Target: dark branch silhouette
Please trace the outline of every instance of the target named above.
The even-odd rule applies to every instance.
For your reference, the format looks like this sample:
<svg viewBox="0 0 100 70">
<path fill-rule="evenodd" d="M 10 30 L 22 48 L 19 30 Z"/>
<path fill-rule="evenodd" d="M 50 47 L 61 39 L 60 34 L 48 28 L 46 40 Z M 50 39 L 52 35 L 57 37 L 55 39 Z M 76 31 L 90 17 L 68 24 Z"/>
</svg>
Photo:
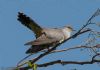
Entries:
<svg viewBox="0 0 100 70">
<path fill-rule="evenodd" d="M 42 64 L 39 64 L 36 66 L 41 67 L 45 67 L 56 64 L 66 65 L 67 64 L 77 64 L 81 65 L 88 64 L 92 64 L 98 62 L 100 62 L 100 60 L 94 59 L 96 56 L 100 55 L 100 54 L 98 54 L 94 56 L 93 57 L 91 61 L 90 60 L 86 61 L 66 61 L 58 60 L 46 63 Z"/>
<path fill-rule="evenodd" d="M 86 46 L 80 46 L 72 48 L 69 48 L 61 50 L 55 50 L 57 47 L 66 42 L 70 40 L 71 39 L 77 38 L 79 35 L 84 34 L 88 32 L 89 32 L 93 31 L 89 28 L 85 28 L 91 24 L 93 24 L 92 21 L 92 19 L 99 15 L 100 15 L 100 9 L 98 9 L 89 19 L 86 23 L 86 24 L 81 27 L 76 33 L 66 40 L 65 40 L 61 43 L 57 44 L 47 51 L 34 58 L 31 60 L 29 61 L 33 64 L 35 64 L 35 62 L 36 62 L 45 56 L 51 53 L 54 53 L 61 52 L 74 49 L 83 48 L 83 47 L 88 48 L 100 48 L 100 44 L 98 44 L 92 47 Z M 98 62 L 100 62 L 100 60 L 95 59 L 96 57 L 100 55 L 100 54 L 95 54 L 97 55 L 94 55 L 90 61 L 69 61 L 57 60 L 45 63 L 41 64 L 37 64 L 37 67 L 46 67 L 50 65 L 59 64 L 65 65 L 66 64 L 81 64 L 79 65 L 88 64 L 92 64 Z M 31 69 L 31 67 L 27 66 L 23 67 L 22 65 L 25 65 L 26 63 L 22 64 L 21 64 L 17 67 L 21 70 L 23 70 L 21 69 L 26 70 Z"/>
</svg>

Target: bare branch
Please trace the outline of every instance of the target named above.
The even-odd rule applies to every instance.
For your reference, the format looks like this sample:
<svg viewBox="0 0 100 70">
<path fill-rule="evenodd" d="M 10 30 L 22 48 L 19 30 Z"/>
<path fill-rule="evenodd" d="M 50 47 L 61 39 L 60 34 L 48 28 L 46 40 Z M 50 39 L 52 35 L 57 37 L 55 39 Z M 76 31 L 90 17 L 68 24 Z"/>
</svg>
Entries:
<svg viewBox="0 0 100 70">
<path fill-rule="evenodd" d="M 56 50 L 55 49 L 63 43 L 64 43 L 73 38 L 75 38 L 80 35 L 90 31 L 92 30 L 90 29 L 83 30 L 89 25 L 92 24 L 91 21 L 93 18 L 99 15 L 100 15 L 100 9 L 98 9 L 89 19 L 86 24 L 81 27 L 76 33 L 66 40 L 61 43 L 56 44 L 56 45 L 46 52 L 45 52 L 41 54 L 35 58 L 31 60 L 31 64 L 32 62 L 33 64 L 37 61 L 43 57 L 47 55 L 53 51 L 55 51 L 53 50 L 58 51 Z M 41 67 L 45 67 L 50 65 L 59 64 L 65 65 L 66 64 L 82 64 L 80 65 L 87 64 L 92 64 L 96 62 L 100 62 L 100 60 L 97 60 L 93 59 L 97 56 L 94 56 L 91 61 L 81 61 L 83 62 L 79 61 L 81 62 L 77 61 L 66 61 L 58 60 L 46 63 L 43 64 L 39 64 L 36 66 Z M 83 46 L 79 47 L 74 48 L 76 47 L 63 50 L 61 50 L 58 52 L 62 51 L 60 52 L 65 51 L 73 49 L 80 48 Z M 25 70 L 27 70 L 31 68 L 28 66 L 24 67 L 19 68 Z M 98 48 L 96 47 L 98 47 L 99 49 L 100 45 L 98 45 L 94 47 Z"/>
<path fill-rule="evenodd" d="M 69 64 L 78 64 L 82 65 L 87 64 L 92 64 L 98 62 L 100 62 L 100 60 L 96 60 L 95 57 L 99 56 L 100 54 L 97 54 L 93 56 L 91 61 L 65 61 L 59 60 L 48 62 L 49 63 L 39 64 L 36 66 L 41 67 L 45 67 L 56 64 L 60 64 L 64 65 Z"/>
<path fill-rule="evenodd" d="M 100 44 L 97 45 L 92 47 L 86 46 L 80 46 L 69 48 L 64 49 L 60 50 L 55 50 L 50 53 L 62 52 L 67 51 L 68 51 L 76 49 L 85 48 L 100 48 Z"/>
<path fill-rule="evenodd" d="M 38 60 L 48 54 L 54 50 L 60 45 L 63 43 L 71 39 L 72 38 L 74 37 L 74 38 L 77 37 L 78 35 L 82 34 L 91 30 L 90 29 L 84 31 L 82 31 L 76 35 L 71 36 L 71 37 L 61 43 L 59 43 L 52 48 L 50 50 L 44 53 L 39 56 L 37 58 L 32 60 L 32 63 L 35 63 Z M 74 36 L 75 36 L 75 37 Z"/>
<path fill-rule="evenodd" d="M 91 31 L 89 30 L 85 31 L 81 31 L 86 27 L 91 23 L 89 23 L 94 17 L 99 15 L 98 12 L 99 14 L 100 10 L 98 9 L 87 22 L 84 26 L 82 26 L 78 32 L 74 35 L 69 38 L 61 43 L 56 45 L 48 51 L 42 54 L 35 59 L 31 61 L 33 62 L 31 63 L 34 63 L 41 58 L 49 53 L 57 48 L 58 46 L 72 38 L 74 38 L 81 34 L 85 33 L 86 32 Z"/>
<path fill-rule="evenodd" d="M 45 67 L 56 64 L 66 65 L 69 64 L 75 64 L 82 65 L 87 64 L 91 64 L 95 63 L 100 62 L 100 60 L 95 59 L 95 57 L 99 56 L 100 54 L 97 54 L 93 56 L 91 61 L 87 60 L 89 61 L 67 61 L 57 60 L 45 63 L 41 64 L 37 64 L 37 67 Z M 26 70 L 31 68 L 27 66 L 25 67 L 20 68 L 20 70 Z"/>
<path fill-rule="evenodd" d="M 57 48 L 58 46 L 67 41 L 71 39 L 72 37 L 73 39 L 74 35 L 72 36 L 66 40 L 59 44 L 58 44 L 52 48 L 48 51 L 44 53 L 39 55 L 39 56 L 34 59 L 31 60 L 31 61 L 33 64 L 37 61 L 43 57 L 47 55 Z M 79 35 L 89 31 L 91 30 L 86 30 L 88 31 L 83 31 L 79 34 L 77 34 L 77 36 L 74 36 L 76 37 Z M 31 69 L 29 68 L 31 67 L 28 66 L 20 68 L 21 69 Z M 16 66 L 19 67 L 21 65 Z"/>
<path fill-rule="evenodd" d="M 81 27 L 79 31 L 78 29 L 78 32 L 74 35 L 80 34 L 81 31 L 86 27 L 91 24 L 93 24 L 91 22 L 93 18 L 99 15 L 100 15 L 100 9 L 97 9 L 97 10 L 89 19 L 86 24 Z"/>
<path fill-rule="evenodd" d="M 60 64 L 64 65 L 69 64 L 77 64 L 81 65 L 88 64 L 92 64 L 98 62 L 100 62 L 100 60 L 99 60 L 93 59 L 95 60 L 87 61 L 66 61 L 58 60 L 46 63 L 42 64 L 39 64 L 36 66 L 41 67 L 45 67 L 56 64 Z"/>
</svg>

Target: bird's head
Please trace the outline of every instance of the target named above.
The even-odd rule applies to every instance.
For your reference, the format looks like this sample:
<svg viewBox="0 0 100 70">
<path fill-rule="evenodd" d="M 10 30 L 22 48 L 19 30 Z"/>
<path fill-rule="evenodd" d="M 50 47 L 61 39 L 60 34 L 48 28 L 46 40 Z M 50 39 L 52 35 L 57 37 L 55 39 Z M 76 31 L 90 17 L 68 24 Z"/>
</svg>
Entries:
<svg viewBox="0 0 100 70">
<path fill-rule="evenodd" d="M 70 32 L 75 31 L 71 26 L 64 26 L 64 29 Z"/>
</svg>

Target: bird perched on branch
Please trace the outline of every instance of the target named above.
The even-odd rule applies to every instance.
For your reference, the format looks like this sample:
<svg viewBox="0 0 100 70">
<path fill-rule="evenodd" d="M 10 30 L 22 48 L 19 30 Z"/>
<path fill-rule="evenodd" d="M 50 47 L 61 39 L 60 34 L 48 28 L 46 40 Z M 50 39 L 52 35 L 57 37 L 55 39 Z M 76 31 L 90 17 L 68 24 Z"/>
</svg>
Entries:
<svg viewBox="0 0 100 70">
<path fill-rule="evenodd" d="M 33 20 L 31 18 L 27 16 L 23 13 L 20 13 L 19 11 L 18 16 L 18 21 L 22 22 L 20 23 L 27 27 L 34 32 L 36 39 L 33 41 L 27 43 L 24 45 L 31 45 L 31 47 L 26 51 L 27 55 L 29 53 L 36 53 L 42 50 L 47 49 L 57 44 L 62 42 L 63 41 L 69 38 L 70 36 L 72 31 L 73 31 L 72 27 L 68 26 L 64 26 L 63 28 L 44 28 L 40 26 Z"/>
</svg>

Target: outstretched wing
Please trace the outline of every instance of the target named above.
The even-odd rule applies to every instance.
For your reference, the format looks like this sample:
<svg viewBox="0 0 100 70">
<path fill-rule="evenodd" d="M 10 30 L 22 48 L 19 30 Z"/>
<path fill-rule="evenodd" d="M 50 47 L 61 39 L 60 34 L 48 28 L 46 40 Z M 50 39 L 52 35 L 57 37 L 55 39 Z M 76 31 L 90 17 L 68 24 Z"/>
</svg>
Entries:
<svg viewBox="0 0 100 70">
<path fill-rule="evenodd" d="M 33 20 L 29 17 L 27 16 L 23 13 L 18 12 L 18 19 L 21 23 L 27 27 L 35 33 L 36 38 L 40 36 L 42 33 L 42 28 Z"/>
</svg>

